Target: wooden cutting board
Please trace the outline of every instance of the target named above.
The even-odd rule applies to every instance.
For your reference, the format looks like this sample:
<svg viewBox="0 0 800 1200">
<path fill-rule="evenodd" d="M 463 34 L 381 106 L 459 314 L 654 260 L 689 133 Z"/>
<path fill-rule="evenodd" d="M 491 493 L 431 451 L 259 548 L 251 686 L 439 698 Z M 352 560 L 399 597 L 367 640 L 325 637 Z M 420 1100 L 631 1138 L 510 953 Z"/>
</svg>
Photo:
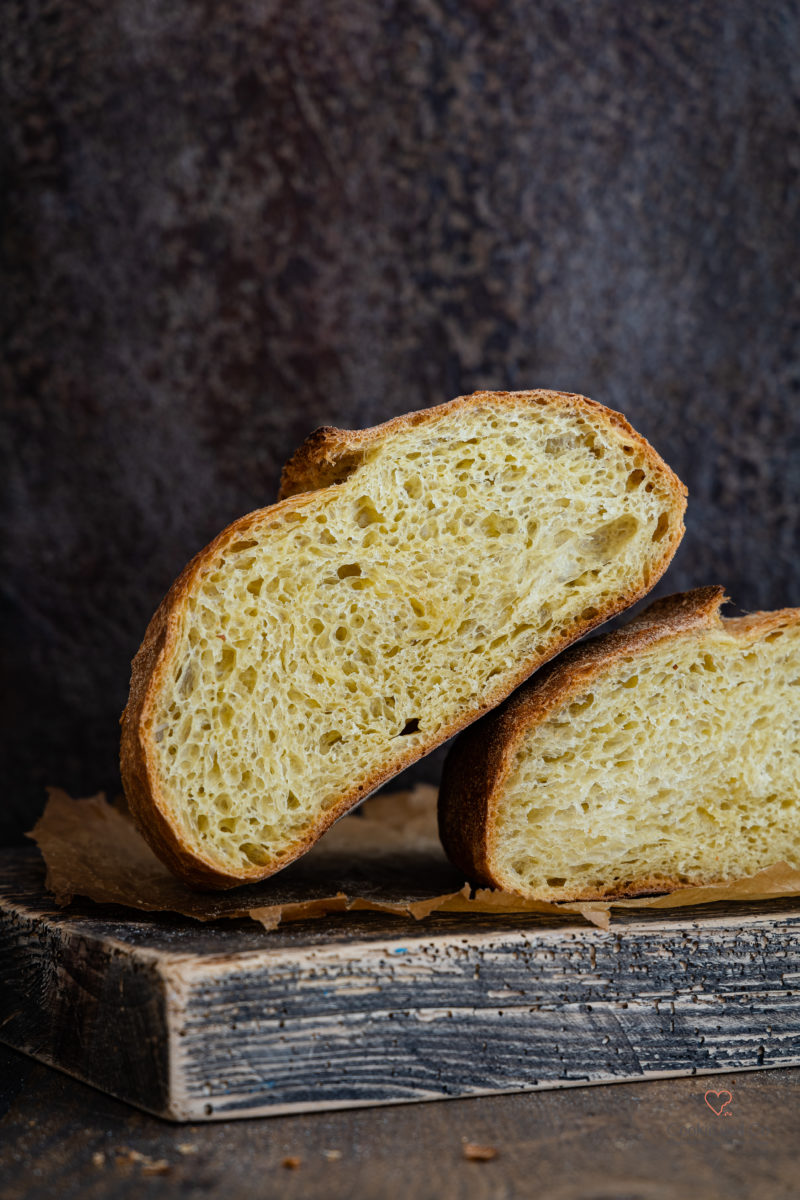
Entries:
<svg viewBox="0 0 800 1200">
<path fill-rule="evenodd" d="M 43 867 L 36 850 L 0 852 L 0 1039 L 134 1105 L 177 1121 L 210 1120 L 682 1075 L 800 1065 L 800 899 L 615 916 L 609 933 L 573 920 L 534 915 L 516 917 L 436 915 L 420 923 L 376 914 L 337 916 L 287 925 L 269 933 L 248 919 L 208 923 L 77 902 L 59 911 L 43 887 Z"/>
</svg>

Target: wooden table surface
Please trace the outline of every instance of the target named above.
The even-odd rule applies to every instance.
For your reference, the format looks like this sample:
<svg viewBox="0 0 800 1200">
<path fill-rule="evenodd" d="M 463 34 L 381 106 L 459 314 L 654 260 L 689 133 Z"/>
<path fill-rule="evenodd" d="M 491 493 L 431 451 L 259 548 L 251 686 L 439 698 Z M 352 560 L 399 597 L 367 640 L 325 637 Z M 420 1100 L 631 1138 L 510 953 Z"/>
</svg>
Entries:
<svg viewBox="0 0 800 1200">
<path fill-rule="evenodd" d="M 0 1045 L 0 1197 L 4 1200 L 94 1200 L 175 1197 L 256 1200 L 280 1195 L 285 1200 L 412 1200 L 539 1200 L 768 1200 L 800 1197 L 800 1068 L 663 1080 L 198 1125 L 171 1126 Z M 709 1089 L 730 1091 L 732 1098 L 718 1117 L 703 1099 Z M 471 1162 L 465 1155 L 465 1142 L 495 1147 L 495 1159 Z"/>
</svg>

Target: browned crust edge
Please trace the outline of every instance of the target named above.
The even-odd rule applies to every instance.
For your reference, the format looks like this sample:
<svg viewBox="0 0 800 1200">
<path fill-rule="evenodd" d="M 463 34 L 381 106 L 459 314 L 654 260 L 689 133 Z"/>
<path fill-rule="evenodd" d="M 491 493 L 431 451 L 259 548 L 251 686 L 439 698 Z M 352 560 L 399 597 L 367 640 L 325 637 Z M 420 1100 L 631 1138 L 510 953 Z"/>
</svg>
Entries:
<svg viewBox="0 0 800 1200">
<path fill-rule="evenodd" d="M 623 433 L 643 452 L 652 468 L 666 472 L 677 495 L 686 498 L 687 489 L 653 448 L 630 424 L 623 414 L 581 395 L 544 389 L 522 391 L 477 391 L 436 406 L 402 414 L 378 425 L 359 430 L 320 427 L 309 435 L 287 462 L 282 471 L 278 499 L 282 500 L 302 492 L 316 490 L 342 482 L 362 463 L 369 448 L 387 436 L 453 415 L 463 409 L 475 408 L 487 403 L 512 407 L 527 404 L 557 406 L 593 420 L 600 417 Z"/>
<path fill-rule="evenodd" d="M 124 789 L 132 816 L 147 842 L 171 870 L 191 886 L 224 889 L 264 879 L 303 855 L 333 823 L 388 780 L 494 708 L 539 667 L 577 639 L 645 596 L 666 570 L 683 535 L 686 488 L 645 439 L 634 430 L 622 415 L 584 397 L 566 393 L 541 390 L 520 392 L 476 392 L 441 405 L 403 415 L 366 430 L 319 429 L 305 441 L 284 467 L 278 504 L 244 515 L 225 529 L 187 564 L 152 618 L 133 663 L 129 699 L 122 716 L 120 764 Z M 354 784 L 305 836 L 268 867 L 258 866 L 232 874 L 190 848 L 179 828 L 172 821 L 158 786 L 155 749 L 147 729 L 148 713 L 178 637 L 182 607 L 198 576 L 222 548 L 262 522 L 275 520 L 301 507 L 309 495 L 343 481 L 358 467 L 370 445 L 404 430 L 486 404 L 516 406 L 531 404 L 558 406 L 595 422 L 599 419 L 623 433 L 672 494 L 674 527 L 648 577 L 641 584 L 602 609 L 590 620 L 579 621 L 543 654 L 533 655 L 499 683 L 477 708 L 455 720 L 423 744 L 398 754 L 391 765 Z"/>
<path fill-rule="evenodd" d="M 448 856 L 476 884 L 509 890 L 508 883 L 499 877 L 494 868 L 496 835 L 494 814 L 520 743 L 531 730 L 583 691 L 608 667 L 649 650 L 656 644 L 688 632 L 724 628 L 743 640 L 800 620 L 800 608 L 748 614 L 738 618 L 721 618 L 719 609 L 726 600 L 723 586 L 708 586 L 658 599 L 623 628 L 575 645 L 554 660 L 496 710 L 461 734 L 450 750 L 444 766 L 438 804 L 440 838 Z M 548 891 L 547 900 L 589 900 L 629 897 L 706 884 L 706 879 L 679 880 L 653 876 L 632 881 L 628 887 L 611 886 L 601 889 Z"/>
</svg>

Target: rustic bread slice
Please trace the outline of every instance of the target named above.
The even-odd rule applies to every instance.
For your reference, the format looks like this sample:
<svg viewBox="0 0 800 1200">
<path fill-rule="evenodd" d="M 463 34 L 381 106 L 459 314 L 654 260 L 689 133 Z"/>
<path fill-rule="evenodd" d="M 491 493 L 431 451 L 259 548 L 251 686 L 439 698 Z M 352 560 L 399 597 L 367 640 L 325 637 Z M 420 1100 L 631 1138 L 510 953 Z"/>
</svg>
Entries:
<svg viewBox="0 0 800 1200">
<path fill-rule="evenodd" d="M 131 811 L 156 852 L 190 883 L 223 887 L 268 876 L 305 851 L 331 823 L 386 780 L 499 702 L 531 672 L 563 647 L 648 591 L 666 568 L 683 533 L 684 488 L 647 443 L 619 415 L 580 397 L 550 392 L 478 393 L 359 432 L 319 430 L 285 467 L 281 503 L 238 519 L 187 566 L 153 618 L 133 664 L 130 699 L 122 719 L 122 774 Z"/>
<path fill-rule="evenodd" d="M 722 619 L 723 588 L 709 587 L 658 601 L 625 628 L 573 647 L 554 661 L 496 711 L 461 735 L 448 755 L 439 800 L 440 835 L 450 858 L 474 880 L 530 898 L 568 900 L 626 896 L 734 880 L 782 860 L 800 867 L 800 612 L 793 609 Z"/>
</svg>

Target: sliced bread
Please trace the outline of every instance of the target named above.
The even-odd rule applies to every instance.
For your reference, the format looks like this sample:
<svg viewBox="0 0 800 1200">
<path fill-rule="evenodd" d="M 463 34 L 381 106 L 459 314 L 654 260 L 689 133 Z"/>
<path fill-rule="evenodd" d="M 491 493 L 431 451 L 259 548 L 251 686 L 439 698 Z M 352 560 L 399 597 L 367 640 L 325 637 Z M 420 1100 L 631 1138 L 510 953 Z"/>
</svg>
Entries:
<svg viewBox="0 0 800 1200">
<path fill-rule="evenodd" d="M 572 647 L 513 695 L 508 702 L 456 739 L 446 762 L 439 801 L 440 836 L 450 857 L 473 880 L 533 899 L 568 900 L 628 896 L 733 880 L 783 860 L 800 867 L 800 610 L 793 609 L 722 619 L 723 588 L 709 587 L 658 601 L 625 628 Z"/>
<path fill-rule="evenodd" d="M 284 469 L 280 503 L 239 518 L 191 561 L 157 610 L 133 664 L 130 698 L 122 718 L 121 773 L 132 814 L 155 850 L 175 872 L 197 885 L 225 887 L 266 877 L 299 856 L 340 816 L 382 783 L 492 707 L 557 651 L 646 593 L 664 572 L 682 536 L 685 489 L 660 458 L 620 415 L 579 396 L 537 390 L 514 393 L 481 392 L 362 431 L 318 430 Z"/>
</svg>

